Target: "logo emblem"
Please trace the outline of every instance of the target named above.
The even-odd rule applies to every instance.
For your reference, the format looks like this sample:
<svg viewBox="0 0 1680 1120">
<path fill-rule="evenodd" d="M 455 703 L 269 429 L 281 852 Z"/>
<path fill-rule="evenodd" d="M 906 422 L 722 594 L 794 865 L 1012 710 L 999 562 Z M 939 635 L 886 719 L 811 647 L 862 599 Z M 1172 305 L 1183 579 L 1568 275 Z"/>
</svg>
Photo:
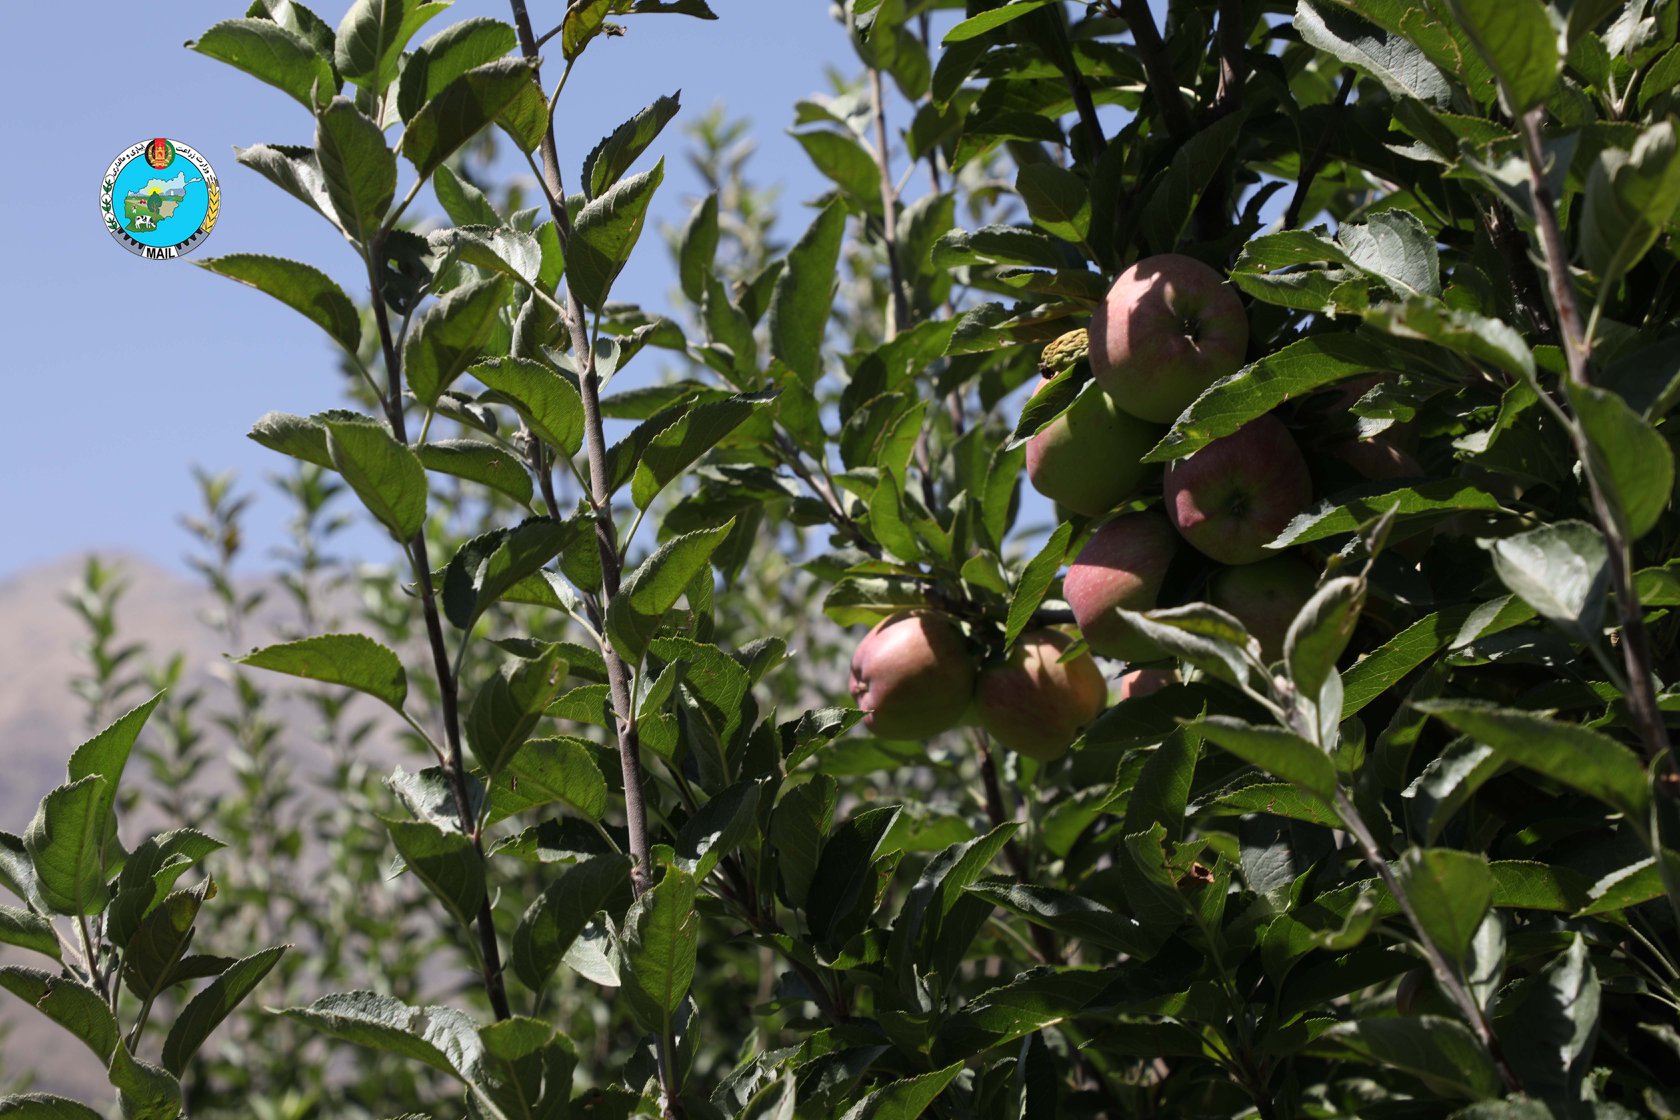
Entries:
<svg viewBox="0 0 1680 1120">
<path fill-rule="evenodd" d="M 172 259 L 191 251 L 211 232 L 219 216 L 220 190 L 215 172 L 207 160 L 191 147 L 170 139 L 156 138 L 135 143 L 123 151 L 110 165 L 103 180 L 100 205 L 107 229 L 117 242 L 134 254 L 153 260 Z"/>
</svg>

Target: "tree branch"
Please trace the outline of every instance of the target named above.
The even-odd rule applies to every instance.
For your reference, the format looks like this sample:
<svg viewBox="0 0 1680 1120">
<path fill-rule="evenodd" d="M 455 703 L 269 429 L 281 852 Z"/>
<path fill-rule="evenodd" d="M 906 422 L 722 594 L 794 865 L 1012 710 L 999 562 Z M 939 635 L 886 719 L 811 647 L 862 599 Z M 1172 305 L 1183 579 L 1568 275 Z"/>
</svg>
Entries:
<svg viewBox="0 0 1680 1120">
<path fill-rule="evenodd" d="M 897 193 L 891 173 L 882 79 L 879 70 L 871 68 L 868 73 L 876 141 L 874 155 L 880 177 L 881 200 L 883 209 L 883 236 L 888 262 L 891 303 L 884 341 L 889 341 L 908 324 L 910 317 L 909 301 L 898 255 L 897 226 Z"/>
<path fill-rule="evenodd" d="M 1118 14 L 1128 23 L 1157 110 L 1173 139 L 1181 141 L 1187 139 L 1195 130 L 1187 102 L 1173 72 L 1171 62 L 1146 0 L 1119 0 Z"/>
<path fill-rule="evenodd" d="M 1341 71 L 1341 84 L 1333 101 L 1325 125 L 1311 154 L 1299 170 L 1296 187 L 1283 220 L 1283 229 L 1294 229 L 1299 222 L 1304 201 L 1311 184 L 1326 160 L 1339 120 L 1356 80 L 1356 74 L 1350 67 Z"/>
</svg>

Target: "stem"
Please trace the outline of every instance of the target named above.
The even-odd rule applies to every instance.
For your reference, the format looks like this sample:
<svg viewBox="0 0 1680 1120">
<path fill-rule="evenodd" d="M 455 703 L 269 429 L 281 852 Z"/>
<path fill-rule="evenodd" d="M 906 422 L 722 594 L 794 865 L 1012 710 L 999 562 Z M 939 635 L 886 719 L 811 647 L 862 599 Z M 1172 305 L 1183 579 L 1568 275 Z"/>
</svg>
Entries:
<svg viewBox="0 0 1680 1120">
<path fill-rule="evenodd" d="M 1172 69 L 1171 62 L 1146 0 L 1119 0 L 1119 13 L 1129 26 L 1155 105 L 1172 137 L 1182 143 L 1195 131 L 1188 105 Z"/>
<path fill-rule="evenodd" d="M 885 341 L 889 341 L 908 324 L 910 317 L 909 302 L 901 272 L 897 249 L 897 192 L 891 174 L 882 80 L 879 71 L 873 68 L 868 71 L 876 141 L 874 156 L 879 170 L 883 210 L 883 235 L 888 263 L 891 300 Z"/>
<path fill-rule="evenodd" d="M 1336 130 L 1333 126 L 1338 121 L 1351 93 L 1357 77 L 1351 67 L 1341 71 L 1341 83 L 1331 106 L 1329 117 L 1314 149 L 1299 171 L 1296 187 L 1284 217 L 1282 229 L 1294 229 L 1299 221 L 1306 194 L 1314 178 L 1325 162 Z"/>
<path fill-rule="evenodd" d="M 1666 726 L 1655 695 L 1653 661 L 1634 576 L 1632 549 L 1620 512 L 1610 499 L 1589 440 L 1577 417 L 1568 424 L 1589 485 L 1594 515 L 1605 537 L 1609 555 L 1609 566 L 1623 633 L 1622 648 L 1629 686 L 1627 694 L 1632 717 L 1649 759 L 1655 760 L 1670 750 Z M 1593 340 L 1585 334 L 1554 201 L 1546 181 L 1540 128 L 1545 110 L 1536 107 L 1523 115 L 1521 126 L 1542 249 L 1571 384 L 1583 389 L 1591 387 L 1589 371 Z"/>
<path fill-rule="evenodd" d="M 112 1001 L 111 993 L 107 989 L 105 976 L 98 966 L 98 960 L 85 915 L 77 915 L 77 927 L 83 956 L 89 975 L 101 997 L 108 1002 Z"/>
<path fill-rule="evenodd" d="M 599 606 L 603 620 L 619 590 L 622 571 L 612 506 L 612 491 L 606 471 L 606 446 L 599 397 L 600 384 L 581 300 L 568 282 L 564 316 L 579 369 L 579 385 L 584 411 L 589 483 L 588 498 L 595 515 L 597 544 L 602 568 L 602 590 Z M 631 874 L 633 892 L 638 898 L 650 888 L 651 857 L 638 734 L 629 683 L 629 670 L 614 645 L 607 640 L 602 647 L 614 712 L 623 781 L 628 838 L 634 864 Z M 541 181 L 563 251 L 570 245 L 572 228 L 566 206 L 551 112 L 541 143 L 542 171 Z M 657 1040 L 656 1053 L 664 1117 L 673 1120 L 683 1115 L 676 1078 L 675 1042 L 669 1029 Z M 541 91 L 538 50 L 525 0 L 509 0 L 523 57 L 533 62 L 533 80 Z"/>
<path fill-rule="evenodd" d="M 458 681 L 450 665 L 429 560 L 424 525 L 405 543 L 413 573 L 421 593 L 422 610 L 439 690 L 447 751 L 446 772 L 462 830 L 472 838 L 479 860 L 484 860 L 484 849 L 468 793 L 458 713 Z M 401 354 L 393 337 L 373 251 L 365 251 L 373 310 L 388 371 L 384 407 L 393 438 L 407 444 L 406 425 L 401 392 Z M 509 1019 L 513 1013 L 508 1002 L 490 898 L 488 892 L 476 917 L 482 977 L 492 1010 L 499 1021 Z"/>
</svg>

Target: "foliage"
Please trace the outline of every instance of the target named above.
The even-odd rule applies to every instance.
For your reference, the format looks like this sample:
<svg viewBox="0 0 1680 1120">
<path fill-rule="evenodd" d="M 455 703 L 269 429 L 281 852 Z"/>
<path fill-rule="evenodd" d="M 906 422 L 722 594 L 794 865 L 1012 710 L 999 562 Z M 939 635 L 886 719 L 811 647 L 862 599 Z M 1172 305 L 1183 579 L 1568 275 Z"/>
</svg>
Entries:
<svg viewBox="0 0 1680 1120">
<path fill-rule="evenodd" d="M 377 583 L 361 636 L 320 623 L 242 661 L 393 708 L 424 768 L 390 774 L 387 793 L 336 774 L 356 827 L 382 830 L 443 949 L 414 964 L 430 983 L 395 983 L 366 944 L 321 976 L 347 988 L 286 1009 L 281 1021 L 435 1077 L 437 1115 L 510 1116 L 1670 1116 L 1680 1037 L 1680 793 L 1667 728 L 1675 666 L 1671 408 L 1678 401 L 1670 227 L 1680 203 L 1676 7 L 1646 0 L 1174 1 L 1163 34 L 1145 2 L 853 0 L 840 12 L 864 76 L 796 106 L 799 143 L 832 185 L 781 250 L 716 121 L 702 130 L 718 186 L 674 237 L 680 308 L 667 318 L 612 298 L 663 178 L 659 135 L 680 108 L 668 97 L 602 135 L 569 196 L 549 121 L 569 70 L 633 52 L 635 16 L 713 16 L 700 0 L 579 0 L 540 38 L 523 5 L 414 41 L 443 5 L 359 0 L 336 28 L 295 3 L 262 0 L 193 44 L 292 96 L 312 118 L 312 144 L 252 146 L 240 158 L 341 231 L 369 277 L 365 309 L 313 265 L 245 256 L 204 265 L 292 305 L 342 349 L 353 409 L 260 418 L 251 438 L 306 465 L 308 486 L 339 488 L 392 536 L 404 568 Z M 1057 576 L 1097 524 L 1022 499 L 1020 444 L 1074 400 L 1064 371 L 1026 416 L 1015 403 L 1047 343 L 1083 325 L 1122 268 L 1168 250 L 1212 263 L 1246 297 L 1249 362 L 1194 400 L 1145 459 L 1170 464 L 1270 414 L 1304 449 L 1318 499 L 1271 544 L 1323 573 L 1270 663 L 1241 620 L 1201 602 L 1218 567 L 1182 548 L 1154 610 L 1124 615 L 1179 679 L 1108 707 L 1066 757 L 1040 762 L 995 750 L 974 728 L 911 744 L 869 738 L 839 695 L 837 634 L 909 608 L 949 614 L 985 665 L 1002 663 L 1029 628 L 1068 621 Z M 179 1116 L 180 1044 L 153 1070 L 117 1035 L 115 967 L 161 953 L 158 921 L 111 913 L 141 862 L 106 841 L 115 781 L 147 707 L 86 745 L 0 871 L 23 900 L 14 935 L 67 965 L 5 984 L 95 1047 L 130 1108 Z M 530 162 L 540 205 L 493 190 L 465 157 L 493 126 Z M 1403 476 L 1349 481 L 1349 441 L 1388 446 Z M 97 917 L 77 956 L 42 931 L 49 914 Z M 403 222 L 429 181 L 451 225 L 422 234 Z M 609 382 L 659 353 L 670 377 L 613 393 Z M 197 914 L 207 881 L 157 898 L 160 914 Z M 118 676 L 118 652 L 102 648 L 88 690 Z M 234 731 L 259 741 L 265 717 L 253 699 Z M 197 1036 L 200 995 L 170 1029 Z M 244 994 L 257 963 L 222 984 Z"/>
</svg>

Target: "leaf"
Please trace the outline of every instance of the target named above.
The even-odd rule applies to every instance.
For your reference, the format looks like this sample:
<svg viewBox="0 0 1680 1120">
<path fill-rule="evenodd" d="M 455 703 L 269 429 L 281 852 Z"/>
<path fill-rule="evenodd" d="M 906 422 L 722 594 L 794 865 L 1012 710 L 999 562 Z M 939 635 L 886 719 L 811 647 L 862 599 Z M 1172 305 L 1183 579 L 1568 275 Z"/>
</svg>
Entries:
<svg viewBox="0 0 1680 1120">
<path fill-rule="evenodd" d="M 893 1082 L 868 1094 L 844 1113 L 841 1120 L 914 1120 L 923 1115 L 932 1103 L 963 1071 L 965 1063 L 958 1061 L 940 1070 Z"/>
<path fill-rule="evenodd" d="M 1171 655 L 1184 659 L 1210 675 L 1239 687 L 1246 687 L 1252 667 L 1248 646 L 1255 644 L 1239 621 L 1228 613 L 1204 603 L 1192 603 L 1184 606 L 1145 612 L 1118 610 L 1119 616 L 1145 638 Z"/>
<path fill-rule="evenodd" d="M 1419 1078 L 1432 1092 L 1466 1100 L 1484 1100 L 1498 1097 L 1502 1091 L 1501 1081 L 1490 1059 L 1469 1029 L 1455 1020 L 1426 1015 L 1409 1017 L 1369 1018 L 1330 1027 L 1309 1049 L 1335 1057 L 1348 1054 L 1381 1067 L 1392 1068 Z"/>
<path fill-rule="evenodd" d="M 98 913 L 105 906 L 106 890 L 102 850 L 108 829 L 114 785 L 99 775 L 90 775 L 56 788 L 47 794 L 22 838 L 37 875 L 37 888 L 43 901 L 55 913 L 78 916 Z"/>
<path fill-rule="evenodd" d="M 197 266 L 265 292 L 297 311 L 321 328 L 346 351 L 353 354 L 358 351 L 361 335 L 361 320 L 355 305 L 337 284 L 323 272 L 309 265 L 282 258 L 256 254 L 241 253 L 194 261 Z"/>
<path fill-rule="evenodd" d="M 1536 771 L 1556 781 L 1602 801 L 1626 814 L 1637 827 L 1643 824 L 1650 797 L 1645 773 L 1636 754 L 1620 743 L 1599 732 L 1542 715 L 1502 708 L 1479 701 L 1423 701 L 1414 705 L 1486 745 L 1514 763 Z"/>
<path fill-rule="evenodd" d="M 395 195 L 396 162 L 378 125 L 346 99 L 337 97 L 317 116 L 316 153 L 328 199 L 339 225 L 355 242 L 372 244 Z"/>
<path fill-rule="evenodd" d="M 806 912 L 810 932 L 819 940 L 833 940 L 837 932 L 843 932 L 846 921 L 865 898 L 865 890 L 873 878 L 872 865 L 881 843 L 901 811 L 899 806 L 889 805 L 864 810 L 855 814 L 835 830 L 825 843 L 813 877 Z"/>
<path fill-rule="evenodd" d="M 177 963 L 185 954 L 193 938 L 193 926 L 204 901 L 213 889 L 212 880 L 206 879 L 198 888 L 171 893 L 141 921 L 138 928 L 124 947 L 122 979 L 143 1003 L 152 1001 L 173 982 L 173 973 Z"/>
<path fill-rule="evenodd" d="M 492 780 L 525 743 L 560 690 L 568 671 L 563 646 L 548 645 L 532 660 L 519 659 L 506 663 L 482 686 L 474 697 L 465 724 L 465 732 L 472 754 Z"/>
<path fill-rule="evenodd" d="M 697 404 L 652 439 L 642 451 L 636 464 L 631 490 L 633 503 L 644 510 L 662 490 L 704 455 L 719 445 L 729 434 L 775 400 L 775 391 L 759 393 Z"/>
<path fill-rule="evenodd" d="M 575 455 L 582 445 L 584 420 L 582 400 L 577 387 L 561 375 L 540 362 L 514 357 L 500 357 L 481 362 L 469 368 L 471 374 L 514 406 L 524 423 L 545 443 L 567 457 Z"/>
<path fill-rule="evenodd" d="M 702 883 L 723 859 L 746 842 L 756 829 L 758 804 L 762 788 L 757 780 L 747 780 L 730 785 L 698 809 L 681 828 L 675 842 L 676 864 Z"/>
<path fill-rule="evenodd" d="M 406 674 L 399 658 L 392 651 L 362 634 L 329 634 L 266 647 L 234 660 L 238 663 L 303 678 L 352 688 L 372 696 L 400 712 L 407 695 Z"/>
<path fill-rule="evenodd" d="M 698 885 L 692 875 L 673 866 L 633 903 L 624 920 L 622 946 L 623 968 L 621 993 L 638 1025 L 659 1035 L 669 1031 L 673 1017 L 686 996 L 695 972 L 699 927 L 695 904 Z"/>
<path fill-rule="evenodd" d="M 1680 205 L 1680 142 L 1672 118 L 1653 124 L 1639 135 L 1630 150 L 1606 146 L 1598 155 L 1587 177 L 1584 204 L 1581 212 L 1579 242 L 1588 266 L 1599 276 L 1602 289 L 1614 294 L 1621 280 L 1653 246 Z"/>
<path fill-rule="evenodd" d="M 0 1116 L 9 1120 L 103 1120 L 102 1114 L 74 1100 L 46 1093 L 25 1093 L 0 1097 Z"/>
<path fill-rule="evenodd" d="M 404 121 L 410 121 L 422 107 L 455 80 L 470 70 L 503 57 L 517 46 L 517 36 L 513 27 L 491 18 L 476 17 L 453 25 L 439 32 L 420 45 L 402 66 L 397 101 L 399 114 Z"/>
<path fill-rule="evenodd" d="M 181 828 L 150 837 L 129 854 L 115 883 L 114 894 L 106 914 L 106 936 L 114 945 L 125 945 L 139 926 L 141 920 L 165 899 L 181 876 L 209 855 L 225 847 L 221 842 L 191 828 Z"/>
<path fill-rule="evenodd" d="M 1593 1049 L 1599 1028 L 1601 986 L 1584 938 L 1578 932 L 1569 935 L 1568 948 L 1550 961 L 1537 975 L 1527 978 L 1501 994 L 1495 1018 L 1505 1055 L 1528 1093 L 1547 1100 L 1580 1100 L 1583 1079 L 1592 1066 Z"/>
<path fill-rule="evenodd" d="M 236 157 L 240 163 L 252 168 L 276 185 L 309 206 L 334 225 L 338 225 L 313 148 L 304 146 L 256 144 L 246 148 L 234 148 Z"/>
<path fill-rule="evenodd" d="M 162 1066 L 177 1078 L 184 1074 L 187 1063 L 221 1022 L 248 997 L 268 974 L 288 947 L 276 946 L 236 961 L 196 994 L 178 1014 L 170 1028 L 162 1049 Z"/>
<path fill-rule="evenodd" d="M 477 1065 L 482 1048 L 473 1019 L 464 1013 L 448 1007 L 413 1008 L 394 998 L 366 991 L 354 991 L 323 996 L 306 1008 L 286 1008 L 282 1014 L 330 1037 L 404 1057 L 466 1081 L 465 1071 Z"/>
<path fill-rule="evenodd" d="M 493 1115 L 541 1120 L 557 1120 L 568 1115 L 572 1085 L 577 1059 L 573 1044 L 548 1023 L 535 1019 L 518 1016 L 483 1027 L 479 1032 L 485 1059 L 473 1071 L 473 1091 L 497 1110 Z"/>
<path fill-rule="evenodd" d="M 1305 697 L 1317 697 L 1326 678 L 1331 674 L 1352 636 L 1364 605 L 1366 590 L 1364 577 L 1335 577 L 1319 588 L 1297 614 L 1288 629 L 1284 649 L 1286 665 L 1298 691 Z"/>
<path fill-rule="evenodd" d="M 196 40 L 187 42 L 188 48 L 233 66 L 285 92 L 312 110 L 315 106 L 315 95 L 323 103 L 337 91 L 338 85 L 331 62 L 317 53 L 303 38 L 269 20 L 247 18 L 223 21 L 212 26 Z"/>
<path fill-rule="evenodd" d="M 1402 855 L 1397 872 L 1416 913 L 1422 929 L 1452 959 L 1463 961 L 1477 930 L 1492 904 L 1494 883 L 1486 858 L 1478 853 L 1439 848 L 1410 848 Z"/>
<path fill-rule="evenodd" d="M 1516 378 L 1531 381 L 1535 375 L 1534 356 L 1522 335 L 1507 323 L 1429 298 L 1413 298 L 1372 307 L 1364 316 L 1367 324 L 1400 338 L 1422 340 L 1447 349 L 1474 361 L 1492 366 Z"/>
<path fill-rule="evenodd" d="M 842 239 L 846 223 L 846 210 L 839 200 L 828 203 L 788 253 L 786 266 L 776 280 L 769 311 L 770 352 L 787 365 L 808 388 L 815 385 L 821 374 L 821 350 L 833 301 Z"/>
<path fill-rule="evenodd" d="M 1590 386 L 1577 385 L 1565 378 L 1564 386 L 1597 460 L 1594 467 L 1622 516 L 1631 543 L 1651 531 L 1670 502 L 1675 480 L 1674 456 L 1666 439 L 1616 393 Z"/>
<path fill-rule="evenodd" d="M 1494 541 L 1491 547 L 1494 570 L 1502 582 L 1522 600 L 1577 641 L 1596 643 L 1599 639 L 1605 597 L 1608 584 L 1608 551 L 1598 528 L 1581 521 L 1562 521 Z"/>
<path fill-rule="evenodd" d="M 1399 296 L 1440 296 L 1442 292 L 1438 249 L 1434 238 L 1419 219 L 1408 210 L 1381 210 L 1363 223 L 1344 223 L 1337 232 L 1337 239 L 1352 264 L 1380 278 Z"/>
<path fill-rule="evenodd" d="M 578 0 L 568 6 L 562 21 L 561 45 L 563 57 L 569 62 L 575 60 L 594 37 L 600 33 L 607 16 L 613 12 L 614 0 Z"/>
<path fill-rule="evenodd" d="M 334 466 L 367 508 L 401 543 L 411 538 L 424 524 L 427 505 L 427 486 L 424 469 L 414 451 L 394 439 L 383 425 L 371 420 L 328 414 L 320 420 L 327 433 L 327 447 Z"/>
<path fill-rule="evenodd" d="M 278 412 L 270 412 L 259 418 L 248 434 L 248 438 L 267 448 L 326 469 L 334 469 L 328 450 L 325 429 L 317 419 Z"/>
<path fill-rule="evenodd" d="M 606 624 L 607 635 L 622 656 L 632 663 L 639 663 L 667 611 L 673 607 L 697 577 L 708 571 L 712 555 L 734 526 L 734 518 L 715 529 L 697 531 L 672 538 L 629 573 L 607 611 Z"/>
<path fill-rule="evenodd" d="M 1459 26 L 1467 33 L 1497 79 L 1506 112 L 1515 117 L 1548 98 L 1556 86 L 1564 62 L 1559 42 L 1559 30 L 1543 0 L 1448 0 Z"/>
<path fill-rule="evenodd" d="M 573 291 L 586 307 L 599 312 L 605 304 L 612 286 L 628 259 L 642 231 L 648 207 L 654 193 L 663 180 L 664 164 L 662 159 L 651 171 L 632 176 L 614 185 L 603 194 L 587 203 L 577 216 L 572 237 L 567 246 L 566 274 Z"/>
<path fill-rule="evenodd" d="M 401 140 L 401 149 L 423 179 L 492 122 L 499 123 L 524 151 L 533 151 L 547 132 L 547 101 L 535 82 L 533 64 L 522 58 L 508 58 L 475 67 L 451 82 L 414 114 Z"/>
<path fill-rule="evenodd" d="M 678 112 L 680 105 L 680 91 L 673 95 L 661 97 L 619 126 L 590 152 L 584 162 L 582 182 L 586 198 L 596 198 L 616 183 L 635 161 L 651 144 L 663 128 Z"/>
<path fill-rule="evenodd" d="M 1083 896 L 1049 886 L 983 881 L 967 887 L 968 892 L 1067 938 L 1077 938 L 1094 946 L 1117 952 L 1146 956 L 1152 951 L 1149 941 L 1142 934 L 1135 919 Z"/>
<path fill-rule="evenodd" d="M 792 133 L 820 173 L 838 187 L 840 194 L 866 212 L 878 215 L 882 213 L 880 170 L 872 155 L 850 134 L 831 129 Z"/>
<path fill-rule="evenodd" d="M 719 237 L 719 206 L 717 192 L 713 191 L 694 210 L 684 228 L 679 242 L 678 261 L 681 287 L 684 294 L 692 303 L 699 304 L 706 296 L 708 279 L 713 273 Z"/>
<path fill-rule="evenodd" d="M 1227 716 L 1209 716 L 1195 722 L 1194 726 L 1209 740 L 1247 762 L 1269 772 L 1327 800 L 1334 796 L 1337 786 L 1336 770 L 1330 756 L 1299 736 L 1280 728 L 1249 724 Z"/>
<path fill-rule="evenodd" d="M 626 856 L 615 853 L 586 859 L 566 869 L 527 909 L 514 933 L 512 943 L 512 967 L 522 982 L 535 993 L 541 994 L 566 952 L 595 916 L 618 896 L 629 897 L 631 860 Z"/>
<path fill-rule="evenodd" d="M 822 843 L 832 821 L 838 794 L 836 781 L 825 775 L 817 775 L 809 781 L 786 790 L 777 803 L 770 818 L 768 838 L 776 853 L 776 868 L 784 901 L 796 908 L 806 907 L 818 864 Z"/>
<path fill-rule="evenodd" d="M 417 0 L 356 0 L 340 23 L 335 38 L 334 59 L 340 74 L 376 94 L 381 94 L 396 76 L 403 49 L 423 24 L 448 7 L 448 3 L 424 2 Z"/>
<path fill-rule="evenodd" d="M 1192 776 L 1201 752 L 1201 738 L 1188 728 L 1180 728 L 1161 742 L 1147 757 L 1133 784 L 1126 806 L 1123 828 L 1125 836 L 1147 831 L 1158 822 L 1164 829 L 1167 839 L 1177 843 L 1183 836 Z"/>
<path fill-rule="evenodd" d="M 0 966 L 0 985 L 65 1029 L 90 1048 L 102 1063 L 108 1062 L 118 1044 L 119 1032 L 117 1021 L 103 999 L 91 988 L 66 976 L 57 976 L 45 971 L 17 966 Z"/>
<path fill-rule="evenodd" d="M 493 336 L 508 294 L 506 282 L 498 277 L 471 282 L 447 293 L 420 316 L 403 345 L 403 367 L 405 379 L 422 407 L 433 408 L 439 395 L 478 359 Z"/>
<path fill-rule="evenodd" d="M 113 1051 L 107 1072 L 110 1083 L 117 1088 L 122 1115 L 127 1120 L 174 1120 L 184 1114 L 183 1094 L 178 1080 L 165 1070 L 132 1056 L 126 1046 L 117 1046 Z"/>
<path fill-rule="evenodd" d="M 31 911 L 0 905 L 0 944 L 9 944 L 39 952 L 61 961 L 60 944 L 49 921 Z"/>
<path fill-rule="evenodd" d="M 1005 627 L 1005 647 L 1012 647 L 1042 603 L 1066 556 L 1067 547 L 1072 534 L 1071 523 L 1061 522 L 1039 552 L 1025 565 L 1011 597 Z"/>
<path fill-rule="evenodd" d="M 481 440 L 463 438 L 431 441 L 415 449 L 423 467 L 428 470 L 447 474 L 484 485 L 512 498 L 521 505 L 529 507 L 534 497 L 533 481 L 524 462 L 501 446 Z"/>
<path fill-rule="evenodd" d="M 1302 1 L 1298 4 L 1293 24 L 1306 43 L 1375 78 L 1397 99 L 1407 97 L 1444 107 L 1451 100 L 1452 88 L 1447 78 L 1420 48 L 1404 37 L 1368 22 L 1340 5 Z"/>
<path fill-rule="evenodd" d="M 1295 517 L 1271 544 L 1271 548 L 1281 548 L 1356 532 L 1391 512 L 1397 525 L 1415 519 L 1426 520 L 1468 510 L 1499 510 L 1500 504 L 1494 496 L 1462 479 L 1435 480 L 1398 488 L 1391 483 L 1373 482 L 1320 502 Z"/>
<path fill-rule="evenodd" d="M 476 920 L 486 897 L 484 859 L 468 836 L 458 831 L 447 831 L 430 822 L 380 818 L 408 868 L 439 899 L 463 927 Z"/>
<path fill-rule="evenodd" d="M 546 517 L 529 518 L 510 529 L 497 529 L 464 543 L 445 569 L 442 585 L 443 610 L 451 623 L 463 630 L 470 630 L 479 617 L 509 591 L 555 559 L 577 534 L 571 525 Z"/>
</svg>

